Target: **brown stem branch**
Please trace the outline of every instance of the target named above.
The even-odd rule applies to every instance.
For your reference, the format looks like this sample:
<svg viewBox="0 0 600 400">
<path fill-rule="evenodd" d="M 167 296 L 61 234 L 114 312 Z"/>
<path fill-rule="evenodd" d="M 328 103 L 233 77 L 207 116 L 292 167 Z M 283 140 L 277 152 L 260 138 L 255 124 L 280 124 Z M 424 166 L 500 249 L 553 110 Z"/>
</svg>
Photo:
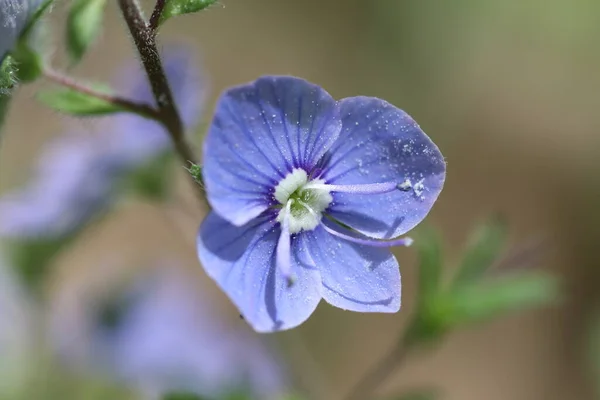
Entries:
<svg viewBox="0 0 600 400">
<path fill-rule="evenodd" d="M 181 120 L 157 49 L 155 36 L 153 31 L 145 21 L 139 6 L 136 0 L 118 0 L 121 10 L 139 54 L 150 83 L 153 94 L 157 103 L 160 120 L 167 130 L 174 144 L 175 149 L 184 163 L 195 162 L 195 156 L 185 141 L 183 125 Z"/>
<path fill-rule="evenodd" d="M 160 120 L 158 110 L 147 104 L 139 103 L 121 97 L 100 92 L 82 84 L 71 78 L 63 75 L 58 72 L 49 69 L 45 69 L 43 74 L 46 78 L 57 84 L 88 95 L 118 106 L 129 111 L 139 114 L 151 119 Z"/>
<path fill-rule="evenodd" d="M 155 7 L 149 21 L 149 28 L 155 36 L 159 25 L 161 16 L 165 6 L 167 0 L 157 0 Z"/>
</svg>

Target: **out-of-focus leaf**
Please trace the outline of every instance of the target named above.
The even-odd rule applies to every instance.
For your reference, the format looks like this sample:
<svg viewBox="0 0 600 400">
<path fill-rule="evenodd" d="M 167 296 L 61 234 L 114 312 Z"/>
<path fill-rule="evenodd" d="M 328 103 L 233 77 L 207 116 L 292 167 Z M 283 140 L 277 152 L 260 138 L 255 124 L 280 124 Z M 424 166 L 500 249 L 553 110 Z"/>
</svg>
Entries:
<svg viewBox="0 0 600 400">
<path fill-rule="evenodd" d="M 168 0 L 163 11 L 160 18 L 160 24 L 164 23 L 169 18 L 180 15 L 198 12 L 203 10 L 216 3 L 218 0 Z"/>
<path fill-rule="evenodd" d="M 43 60 L 40 54 L 31 47 L 27 42 L 23 40 L 18 43 L 11 53 L 11 56 L 14 62 L 16 77 L 17 81 L 22 82 L 30 82 L 38 78 L 42 74 L 43 68 Z"/>
<path fill-rule="evenodd" d="M 9 56 L 4 59 L 0 65 L 0 96 L 4 95 L 8 96 L 10 94 L 10 90 L 12 89 L 16 82 L 16 77 L 14 61 L 12 57 Z"/>
<path fill-rule="evenodd" d="M 418 273 L 419 279 L 419 298 L 422 302 L 428 297 L 440 289 L 442 265 L 443 265 L 442 254 L 442 247 L 439 235 L 431 228 L 426 228 L 419 231 L 415 243 L 419 256 L 419 269 Z"/>
<path fill-rule="evenodd" d="M 46 276 L 51 262 L 54 256 L 63 249 L 66 244 L 70 243 L 70 238 L 63 238 L 59 239 L 46 239 L 32 240 L 21 242 L 9 243 L 8 249 L 11 260 L 23 282 L 35 293 Z"/>
<path fill-rule="evenodd" d="M 52 108 L 63 113 L 79 116 L 93 116 L 109 114 L 119 112 L 127 111 L 118 105 L 84 93 L 69 89 L 59 89 L 59 90 L 40 92 L 37 96 L 38 100 Z M 109 94 L 107 90 L 101 87 L 94 87 L 98 90 L 104 93 Z"/>
<path fill-rule="evenodd" d="M 482 276 L 498 257 L 504 245 L 506 238 L 506 224 L 498 218 L 494 218 L 475 230 L 470 240 L 462 262 L 456 275 L 453 282 L 453 286 L 456 287 L 473 282 Z"/>
<path fill-rule="evenodd" d="M 445 325 L 452 327 L 462 324 L 488 320 L 506 313 L 551 304 L 559 299 L 559 289 L 557 279 L 549 274 L 538 273 L 513 276 L 507 276 L 455 289 L 440 298 L 437 304 L 438 317 L 445 321 Z"/>
<path fill-rule="evenodd" d="M 8 94 L 1 94 L 0 92 L 0 134 L 2 128 L 9 105 L 10 97 Z"/>
<path fill-rule="evenodd" d="M 129 190 L 138 195 L 150 200 L 164 200 L 168 194 L 172 179 L 172 167 L 173 155 L 169 152 L 151 160 L 126 177 L 123 190 Z"/>
<path fill-rule="evenodd" d="M 591 379 L 595 384 L 597 396 L 600 396 L 600 310 L 597 310 L 592 319 L 589 334 L 589 344 L 587 354 L 591 372 Z"/>
<path fill-rule="evenodd" d="M 75 0 L 71 7 L 68 15 L 66 36 L 67 42 L 67 49 L 72 61 L 77 63 L 81 59 L 89 47 L 94 41 L 100 31 L 106 4 L 106 0 Z"/>
</svg>

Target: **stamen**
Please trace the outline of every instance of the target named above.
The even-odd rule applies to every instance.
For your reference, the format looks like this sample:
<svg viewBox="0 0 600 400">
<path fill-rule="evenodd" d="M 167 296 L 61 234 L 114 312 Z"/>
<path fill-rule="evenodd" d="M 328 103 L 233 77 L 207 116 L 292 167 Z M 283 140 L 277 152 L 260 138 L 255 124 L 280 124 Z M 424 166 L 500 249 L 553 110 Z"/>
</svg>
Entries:
<svg viewBox="0 0 600 400">
<path fill-rule="evenodd" d="M 356 236 L 352 236 L 338 231 L 326 225 L 326 223 L 322 222 L 321 225 L 327 232 L 333 235 L 357 244 L 365 245 L 375 247 L 385 247 L 404 246 L 408 247 L 413 243 L 413 239 L 407 237 L 388 240 L 378 239 L 372 238 L 362 235 L 358 233 L 352 232 Z"/>
<path fill-rule="evenodd" d="M 289 200 L 286 205 L 285 213 L 281 222 L 281 233 L 277 243 L 276 254 L 276 267 L 282 274 L 287 281 L 288 288 L 294 284 L 295 278 L 292 274 L 291 269 L 291 237 L 289 229 L 289 218 L 291 211 L 291 205 L 294 200 Z"/>
<path fill-rule="evenodd" d="M 391 192 L 400 188 L 397 182 L 385 182 L 383 183 L 366 184 L 346 185 L 338 185 L 319 183 L 309 183 L 304 186 L 304 189 L 316 189 L 325 190 L 331 192 L 339 192 L 361 194 L 381 194 Z"/>
</svg>

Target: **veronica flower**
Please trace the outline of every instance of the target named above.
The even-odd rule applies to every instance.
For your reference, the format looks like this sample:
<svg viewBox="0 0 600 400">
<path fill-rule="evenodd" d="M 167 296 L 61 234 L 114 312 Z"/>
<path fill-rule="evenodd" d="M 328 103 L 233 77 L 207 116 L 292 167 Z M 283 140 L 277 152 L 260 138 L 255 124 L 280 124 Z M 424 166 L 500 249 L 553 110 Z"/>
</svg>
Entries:
<svg viewBox="0 0 600 400">
<path fill-rule="evenodd" d="M 171 143 L 165 130 L 159 123 L 134 114 L 123 113 L 100 120 L 93 134 L 67 134 L 52 141 L 42 153 L 33 178 L 27 185 L 8 193 L 0 198 L 0 236 L 20 240 L 66 237 L 77 230 L 113 203 L 124 176 L 170 150 Z M 187 52 L 180 49 L 168 51 L 165 56 L 165 70 L 171 81 L 175 99 L 182 115 L 185 128 L 191 128 L 197 122 L 202 106 L 201 80 L 197 67 Z M 125 78 L 118 87 L 128 96 L 143 102 L 152 103 L 153 99 L 147 80 L 139 67 L 130 67 L 122 71 Z"/>
<path fill-rule="evenodd" d="M 207 272 L 229 296 L 256 331 L 274 331 L 295 327 L 308 318 L 322 298 L 332 305 L 349 310 L 365 312 L 395 312 L 399 310 L 401 293 L 399 265 L 387 247 L 410 244 L 409 238 L 398 238 L 421 221 L 429 211 L 442 188 L 445 176 L 445 162 L 437 147 L 405 112 L 378 98 L 356 97 L 336 101 L 324 90 L 301 79 L 290 77 L 263 77 L 252 83 L 231 89 L 221 97 L 205 143 L 203 173 L 208 199 L 214 210 L 203 222 L 197 240 L 199 258 Z"/>
<path fill-rule="evenodd" d="M 210 306 L 210 300 L 203 296 L 189 276 L 172 268 L 162 268 L 140 279 L 117 295 L 111 292 L 107 307 L 106 297 L 90 294 L 89 290 L 82 291 L 83 298 L 64 297 L 55 310 L 53 320 L 54 340 L 62 357 L 78 366 L 97 368 L 106 371 L 113 377 L 141 390 L 152 398 L 158 398 L 166 392 L 179 391 L 196 393 L 204 398 L 221 398 L 233 390 L 244 389 L 261 399 L 274 398 L 285 390 L 285 375 L 275 356 L 250 331 L 230 328 Z M 116 305 L 114 299 L 123 299 Z"/>
</svg>

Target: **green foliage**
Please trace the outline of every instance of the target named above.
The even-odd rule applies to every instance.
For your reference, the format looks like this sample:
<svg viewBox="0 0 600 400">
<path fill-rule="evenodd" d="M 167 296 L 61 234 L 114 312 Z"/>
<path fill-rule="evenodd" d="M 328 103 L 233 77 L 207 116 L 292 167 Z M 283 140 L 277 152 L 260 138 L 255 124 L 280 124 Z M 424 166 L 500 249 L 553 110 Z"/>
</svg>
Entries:
<svg viewBox="0 0 600 400">
<path fill-rule="evenodd" d="M 130 190 L 134 193 L 144 198 L 151 200 L 164 200 L 167 196 L 171 187 L 173 153 L 167 151 L 166 153 L 151 160 L 126 177 L 123 183 L 123 188 Z"/>
<path fill-rule="evenodd" d="M 0 133 L 1 134 L 6 114 L 8 110 L 10 101 L 10 95 L 8 94 L 4 94 L 0 91 Z M 1 139 L 1 135 L 0 135 L 0 139 Z"/>
<path fill-rule="evenodd" d="M 589 334 L 589 341 L 586 353 L 589 363 L 592 381 L 596 386 L 597 396 L 600 396 L 600 310 L 597 309 L 592 315 L 592 319 Z"/>
<path fill-rule="evenodd" d="M 5 95 L 0 93 L 0 131 L 2 127 L 4 122 L 5 116 L 7 112 L 9 105 L 10 98 L 7 94 Z"/>
<path fill-rule="evenodd" d="M 75 0 L 72 5 L 68 15 L 66 32 L 67 48 L 69 55 L 74 63 L 80 61 L 89 47 L 94 42 L 100 31 L 106 4 L 106 0 Z"/>
<path fill-rule="evenodd" d="M 202 167 L 199 165 L 190 162 L 190 167 L 186 169 L 197 183 L 201 185 L 203 185 L 202 171 Z"/>
<path fill-rule="evenodd" d="M 419 299 L 423 299 L 438 291 L 441 281 L 441 270 L 443 262 L 442 257 L 442 247 L 441 240 L 437 232 L 430 228 L 424 228 L 419 233 L 415 241 L 415 245 L 417 249 L 419 257 Z"/>
<path fill-rule="evenodd" d="M 13 50 L 11 53 L 11 57 L 13 60 L 15 71 L 17 81 L 26 83 L 31 82 L 38 78 L 43 73 L 43 60 L 40 54 L 30 46 L 26 40 L 21 40 Z"/>
<path fill-rule="evenodd" d="M 8 95 L 13 87 L 16 83 L 16 74 L 15 69 L 14 60 L 11 56 L 7 56 L 0 65 L 0 96 L 4 95 Z"/>
<path fill-rule="evenodd" d="M 80 116 L 95 116 L 127 111 L 129 111 L 115 103 L 81 92 L 70 89 L 57 89 L 57 90 L 41 92 L 37 94 L 37 99 L 46 105 L 60 112 Z M 96 85 L 94 88 L 100 92 L 109 96 L 109 91 L 103 86 Z"/>
<path fill-rule="evenodd" d="M 461 265 L 453 282 L 453 286 L 459 286 L 471 283 L 482 276 L 499 256 L 505 243 L 507 234 L 506 224 L 499 218 L 492 218 L 491 220 L 483 224 L 475 231 L 471 237 Z"/>
<path fill-rule="evenodd" d="M 13 243 L 9 242 L 7 247 L 11 260 L 11 264 L 15 267 L 18 274 L 24 283 L 35 292 L 39 287 L 41 283 L 46 276 L 51 262 L 54 256 L 60 251 L 70 242 L 71 237 L 65 238 L 50 238 L 15 242 Z"/>
<path fill-rule="evenodd" d="M 175 16 L 198 12 L 203 10 L 216 3 L 218 0 L 167 0 L 165 7 L 161 15 L 160 22 L 162 24 L 168 19 Z"/>
<path fill-rule="evenodd" d="M 546 305 L 555 302 L 559 296 L 558 283 L 554 276 L 539 272 L 501 277 L 471 285 L 452 291 L 440 301 L 440 305 L 445 311 L 445 325 L 451 326 L 488 320 L 510 312 Z"/>
<path fill-rule="evenodd" d="M 419 277 L 420 289 L 416 312 L 404 338 L 408 344 L 423 343 L 434 343 L 438 341 L 451 330 L 474 323 L 486 321 L 511 312 L 549 304 L 555 301 L 559 297 L 558 282 L 553 276 L 542 272 L 531 272 L 499 276 L 492 279 L 481 279 L 489 267 L 498 257 L 506 236 L 506 229 L 503 223 L 494 219 L 477 229 L 471 240 L 456 276 L 448 288 L 442 287 L 440 277 L 443 264 L 441 253 L 441 244 L 437 236 L 430 232 L 417 239 L 420 261 Z"/>
</svg>

